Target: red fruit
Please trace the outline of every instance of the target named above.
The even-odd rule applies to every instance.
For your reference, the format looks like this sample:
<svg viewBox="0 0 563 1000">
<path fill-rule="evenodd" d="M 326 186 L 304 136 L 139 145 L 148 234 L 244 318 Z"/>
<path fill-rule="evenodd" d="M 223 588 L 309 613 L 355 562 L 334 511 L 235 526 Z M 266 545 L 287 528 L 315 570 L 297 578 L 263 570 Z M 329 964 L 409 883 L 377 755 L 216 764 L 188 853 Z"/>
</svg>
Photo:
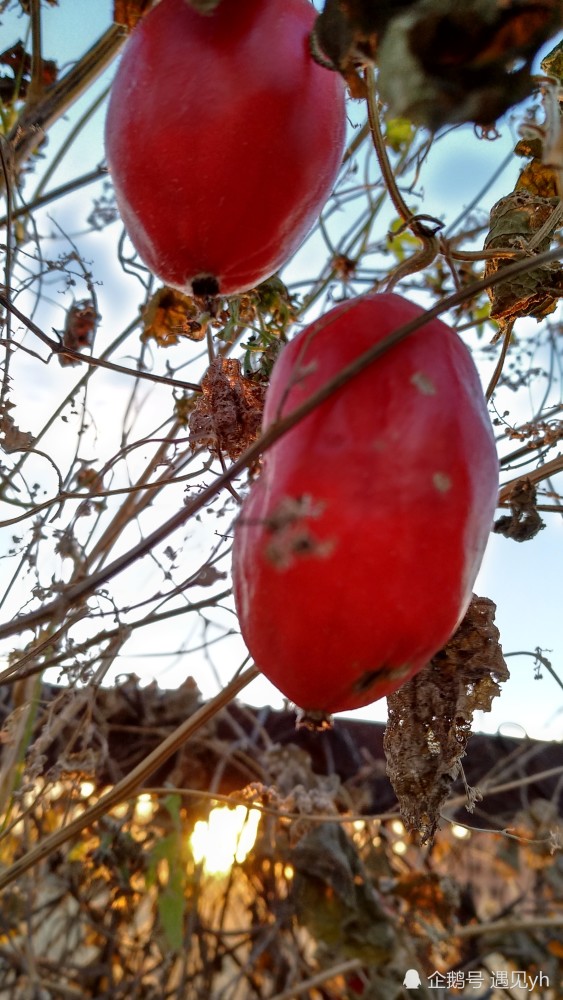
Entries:
<svg viewBox="0 0 563 1000">
<path fill-rule="evenodd" d="M 307 0 L 223 0 L 211 15 L 198 14 L 186 0 L 164 0 L 137 25 L 126 46 L 112 89 L 106 124 L 106 152 L 120 211 L 131 240 L 147 266 L 166 283 L 190 294 L 234 294 L 250 288 L 272 274 L 292 255 L 314 223 L 334 183 L 341 160 L 345 135 L 344 88 L 340 77 L 316 64 L 309 53 L 309 36 L 316 12 Z"/>
<path fill-rule="evenodd" d="M 260 670 L 293 702 L 308 713 L 330 713 L 358 708 L 394 691 L 428 662 L 454 632 L 468 605 L 491 525 L 498 489 L 498 466 L 494 439 L 478 375 L 470 353 L 454 332 L 439 320 L 432 320 L 382 355 L 374 363 L 342 387 L 266 451 L 260 478 L 252 485 L 236 525 L 233 564 L 235 598 L 243 637 Z M 346 365 L 392 331 L 423 313 L 420 307 L 392 294 L 371 294 L 340 305 L 300 333 L 284 350 L 275 366 L 266 399 L 264 427 L 292 411 Z"/>
</svg>

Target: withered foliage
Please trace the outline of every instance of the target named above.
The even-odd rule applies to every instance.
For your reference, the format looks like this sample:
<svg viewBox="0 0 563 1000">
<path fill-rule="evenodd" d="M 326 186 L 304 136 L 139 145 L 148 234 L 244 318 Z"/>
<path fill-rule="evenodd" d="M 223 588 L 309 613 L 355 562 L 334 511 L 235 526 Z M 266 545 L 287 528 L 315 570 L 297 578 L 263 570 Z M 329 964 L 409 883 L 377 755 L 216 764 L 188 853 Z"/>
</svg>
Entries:
<svg viewBox="0 0 563 1000">
<path fill-rule="evenodd" d="M 540 138 L 533 137 L 520 139 L 514 150 L 516 155 L 529 158 L 529 162 L 522 169 L 515 186 L 515 190 L 525 190 L 534 196 L 542 198 L 558 198 L 557 176 L 555 170 L 543 162 L 543 144 Z"/>
<path fill-rule="evenodd" d="M 242 375 L 239 360 L 217 357 L 211 363 L 201 383 L 202 395 L 197 401 L 189 416 L 190 443 L 193 449 L 205 446 L 215 453 L 224 453 L 234 460 L 255 440 L 260 430 L 266 387 L 263 383 Z"/>
<path fill-rule="evenodd" d="M 395 115 L 402 115 L 434 129 L 447 123 L 472 121 L 484 126 L 490 126 L 511 107 L 530 94 L 534 85 L 531 73 L 532 61 L 540 46 L 559 29 L 561 11 L 559 0 L 508 0 L 504 3 L 491 3 L 486 0 L 419 0 L 403 15 L 393 20 L 382 41 L 378 59 L 381 93 Z M 401 74 L 396 71 L 398 64 L 403 68 Z"/>
<path fill-rule="evenodd" d="M 0 74 L 0 99 L 4 105 L 9 105 L 16 101 L 26 99 L 32 79 L 32 55 L 26 51 L 24 44 L 20 41 L 0 54 L 0 67 L 5 67 L 10 70 L 9 74 Z M 41 60 L 38 84 L 43 87 L 50 85 L 56 81 L 58 74 L 58 68 L 56 62 L 49 60 Z"/>
<path fill-rule="evenodd" d="M 538 254 L 549 249 L 553 233 L 548 229 L 544 236 L 541 231 L 549 222 L 558 204 L 559 198 L 544 198 L 525 189 L 521 188 L 502 198 L 493 206 L 490 216 L 490 228 L 483 247 L 488 250 L 500 247 L 526 251 L 536 236 L 541 237 L 533 245 L 533 253 Z M 563 293 L 563 270 L 557 262 L 530 269 L 514 278 L 497 284 L 488 292 L 491 302 L 490 316 L 503 326 L 521 316 L 532 316 L 539 321 L 554 310 L 558 299 Z M 485 273 L 488 277 L 493 275 L 511 262 L 504 259 L 494 258 L 486 263 Z"/>
<path fill-rule="evenodd" d="M 114 22 L 128 29 L 134 28 L 137 23 L 153 5 L 154 0 L 114 0 L 113 9 L 113 18 Z"/>
<path fill-rule="evenodd" d="M 397 936 L 390 916 L 374 886 L 351 838 L 337 823 L 324 823 L 316 826 L 300 839 L 291 855 L 295 876 L 294 889 L 302 919 L 316 938 L 321 940 L 325 947 L 339 946 L 343 955 L 362 956 L 367 965 L 381 965 L 389 962 L 397 944 Z"/>
<path fill-rule="evenodd" d="M 505 515 L 497 519 L 494 524 L 493 531 L 519 542 L 527 541 L 535 537 L 545 526 L 537 510 L 536 503 L 536 488 L 529 478 L 525 477 L 516 482 L 508 499 L 511 511 L 510 515 Z"/>
<path fill-rule="evenodd" d="M 175 289 L 165 286 L 156 291 L 143 310 L 143 329 L 141 335 L 142 340 L 155 340 L 160 347 L 168 347 L 176 344 L 184 337 L 193 341 L 200 341 L 205 337 L 210 317 L 208 313 L 203 312 L 197 301 L 192 297 L 184 294 Z"/>
<path fill-rule="evenodd" d="M 97 325 L 100 318 L 94 303 L 91 299 L 85 299 L 72 304 L 67 311 L 62 338 L 63 346 L 75 352 L 80 352 L 85 348 L 89 348 L 93 346 Z M 81 363 L 77 359 L 62 353 L 58 355 L 60 366 L 74 366 Z"/>
<path fill-rule="evenodd" d="M 553 863 L 554 854 L 563 848 L 563 821 L 558 812 L 556 804 L 550 800 L 534 799 L 528 809 L 523 809 L 516 814 L 514 826 L 514 832 L 522 838 L 523 844 L 523 854 L 530 869 L 534 871 L 544 871 L 547 875 Z"/>
<path fill-rule="evenodd" d="M 534 256 L 550 249 L 553 240 L 560 228 L 560 178 L 552 148 L 560 141 L 561 129 L 557 77 L 553 76 L 544 82 L 544 104 L 546 120 L 541 127 L 530 121 L 522 130 L 523 138 L 516 144 L 515 154 L 529 159 L 518 178 L 513 191 L 498 201 L 491 209 L 489 229 L 483 245 L 487 251 L 498 247 L 513 248 L 529 255 L 532 264 Z M 488 292 L 491 303 L 490 317 L 498 322 L 500 334 L 510 335 L 515 319 L 532 315 L 538 322 L 554 311 L 563 292 L 563 271 L 558 261 L 536 267 L 532 266 L 523 274 L 494 286 Z M 486 262 L 485 275 L 492 277 L 511 263 L 507 258 L 492 258 Z M 557 46 L 542 63 L 543 71 L 555 73 L 558 65 Z"/>
<path fill-rule="evenodd" d="M 87 1000 L 161 1000 L 165 996 L 264 1000 L 303 993 L 326 1000 L 403 1000 L 405 969 L 418 968 L 422 977 L 463 967 L 489 984 L 490 952 L 501 956 L 503 969 L 538 970 L 557 984 L 563 971 L 563 935 L 556 925 L 563 897 L 561 791 L 554 776 L 550 788 L 524 782 L 520 809 L 514 810 L 514 789 L 509 796 L 512 840 L 478 831 L 459 842 L 447 826 L 437 834 L 431 850 L 423 852 L 392 811 L 380 819 L 368 814 L 386 800 L 378 725 L 340 720 L 329 734 L 295 733 L 290 715 L 233 705 L 210 720 L 150 778 L 150 785 L 88 827 L 3 891 L 0 912 L 0 996 L 9 1000 L 27 1000 L 39 975 L 45 997 L 79 996 Z M 43 685 L 29 743 L 10 798 L 3 783 L 0 790 L 8 818 L 1 845 L 2 869 L 78 815 L 109 786 L 126 774 L 202 703 L 192 679 L 173 692 L 144 686 L 131 676 L 112 689 L 60 689 Z M 196 860 L 191 836 L 216 804 L 210 791 L 262 811 L 254 845 L 247 857 L 212 875 Z M 498 746 L 494 737 L 475 737 L 485 741 L 479 756 L 468 752 L 468 768 L 485 787 L 488 771 L 500 782 L 562 760 L 557 746 L 548 748 L 549 760 L 537 756 L 546 749 L 522 740 Z M 18 733 L 25 724 L 25 693 L 19 684 L 0 692 L 0 769 L 2 773 L 18 751 Z M 222 815 L 221 841 L 227 837 L 227 815 Z"/>
<path fill-rule="evenodd" d="M 10 412 L 14 408 L 14 404 L 8 401 L 0 406 L 0 445 L 3 451 L 7 453 L 22 451 L 28 451 L 33 445 L 34 438 L 30 432 L 21 430 L 15 422 L 14 418 Z"/>
<path fill-rule="evenodd" d="M 325 0 L 323 11 L 317 17 L 311 39 L 312 54 L 320 63 L 340 72 L 346 81 L 352 95 L 357 98 L 365 96 L 365 85 L 358 71 L 362 63 L 375 61 L 378 43 L 389 20 L 402 9 L 411 5 L 411 0 L 386 0 L 375 5 L 367 0 Z"/>
<path fill-rule="evenodd" d="M 79 775 L 92 780 L 100 787 L 115 783 L 136 766 L 140 760 L 155 748 L 163 732 L 168 732 L 196 711 L 201 704 L 201 696 L 191 676 L 176 689 L 172 699 L 154 683 L 141 689 L 137 678 L 129 676 L 113 688 L 102 689 L 93 700 L 86 689 L 80 691 L 47 685 L 42 690 L 42 699 L 35 723 L 34 735 L 27 753 L 26 774 L 31 783 L 39 773 L 48 782 Z M 5 687 L 0 694 L 0 725 L 5 725 L 4 734 L 12 732 L 14 703 L 10 698 L 9 688 Z M 190 753 L 193 787 L 198 787 L 198 776 L 205 783 L 209 777 L 208 768 L 199 765 L 199 752 L 197 743 L 192 745 Z M 176 759 L 179 771 L 172 765 L 167 772 L 171 782 L 183 775 L 182 767 L 183 755 L 181 750 Z M 206 730 L 202 738 L 204 743 L 211 730 Z"/>
<path fill-rule="evenodd" d="M 492 3 L 481 0 L 426 0 L 373 3 L 369 0 L 326 0 L 323 11 L 317 18 L 312 37 L 312 51 L 319 62 L 341 72 L 355 97 L 364 96 L 366 88 L 358 69 L 367 62 L 378 64 L 380 91 L 393 116 L 405 117 L 434 129 L 448 122 L 472 121 L 489 126 L 508 109 L 532 92 L 533 82 L 530 70 L 533 59 L 540 46 L 558 30 L 561 16 L 560 0 L 508 0 L 504 3 Z"/>
<path fill-rule="evenodd" d="M 465 617 L 453 637 L 425 668 L 388 698 L 389 719 L 384 741 L 388 774 L 400 804 L 402 818 L 408 829 L 419 832 L 423 842 L 430 840 L 435 833 L 440 817 L 440 811 L 460 771 L 461 761 L 465 754 L 475 710 L 489 711 L 492 699 L 500 694 L 499 684 L 510 677 L 499 643 L 499 632 L 494 624 L 495 606 L 490 599 L 474 596 Z"/>
</svg>

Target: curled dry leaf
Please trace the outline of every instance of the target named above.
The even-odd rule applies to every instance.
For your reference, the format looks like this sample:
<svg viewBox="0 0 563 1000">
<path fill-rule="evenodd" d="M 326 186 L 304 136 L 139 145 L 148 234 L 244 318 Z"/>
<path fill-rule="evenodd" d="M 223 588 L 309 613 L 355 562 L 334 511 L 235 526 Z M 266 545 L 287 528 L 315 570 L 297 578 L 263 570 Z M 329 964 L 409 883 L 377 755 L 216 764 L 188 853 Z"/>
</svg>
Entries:
<svg viewBox="0 0 563 1000">
<path fill-rule="evenodd" d="M 388 698 L 389 718 L 384 739 L 388 775 L 398 798 L 403 819 L 408 829 L 421 833 L 423 843 L 432 838 L 437 827 L 441 808 L 460 770 L 460 762 L 465 753 L 475 710 L 490 711 L 492 699 L 500 694 L 499 684 L 508 679 L 509 675 L 499 642 L 499 633 L 494 623 L 496 606 L 490 599 L 474 596 L 464 618 L 452 638 L 424 669 Z"/>
<path fill-rule="evenodd" d="M 536 488 L 529 478 L 525 477 L 516 482 L 508 498 L 511 510 L 510 515 L 505 515 L 496 520 L 493 527 L 493 531 L 519 542 L 527 541 L 535 537 L 545 526 L 536 508 Z"/>
<path fill-rule="evenodd" d="M 560 0 L 510 0 L 494 3 L 486 0 L 418 0 L 392 18 L 378 46 L 379 89 L 393 116 L 406 117 L 434 130 L 448 122 L 475 122 L 483 126 L 491 126 L 505 112 L 532 92 L 534 84 L 530 69 L 538 48 L 560 29 Z"/>
<path fill-rule="evenodd" d="M 558 197 L 557 178 L 555 170 L 543 161 L 543 143 L 539 137 L 527 137 L 520 140 L 515 147 L 515 154 L 524 157 L 529 157 L 529 161 L 522 170 L 516 183 L 515 190 L 527 190 L 531 195 L 546 199 Z"/>
<path fill-rule="evenodd" d="M 491 3 L 487 0 L 418 0 L 398 0 L 375 3 L 371 0 L 325 0 L 324 8 L 317 18 L 311 38 L 311 52 L 319 63 L 342 73 L 354 97 L 365 96 L 365 84 L 357 69 L 363 64 L 378 62 L 380 92 L 390 107 L 392 116 L 405 117 L 434 129 L 448 122 L 473 121 L 491 126 L 498 117 L 532 91 L 531 62 L 539 47 L 558 29 L 560 14 L 559 0 L 536 0 L 530 3 L 511 0 L 501 3 Z"/>
<path fill-rule="evenodd" d="M 0 445 L 3 451 L 7 453 L 19 451 L 27 451 L 32 448 L 34 440 L 33 435 L 29 432 L 20 430 L 17 426 L 9 411 L 15 405 L 8 402 L 0 407 Z"/>
<path fill-rule="evenodd" d="M 323 823 L 318 825 L 299 841 L 290 856 L 295 872 L 293 891 L 296 899 L 300 923 L 304 924 L 318 941 L 333 953 L 338 948 L 338 957 L 360 959 L 368 964 L 380 965 L 390 959 L 396 944 L 396 936 L 387 912 L 366 871 L 353 842 L 340 825 L 333 823 Z"/>
<path fill-rule="evenodd" d="M 85 348 L 92 348 L 97 326 L 100 318 L 94 304 L 90 298 L 73 303 L 67 311 L 62 338 L 62 346 L 78 353 Z M 81 363 L 76 359 L 64 354 L 59 354 L 58 358 L 61 366 L 75 366 Z"/>
<path fill-rule="evenodd" d="M 205 337 L 211 314 L 203 312 L 195 299 L 167 286 L 162 286 L 151 298 L 143 311 L 144 327 L 140 337 L 144 341 L 154 339 L 160 347 L 168 347 L 177 344 L 182 336 L 194 341 L 200 341 Z"/>
<path fill-rule="evenodd" d="M 357 68 L 366 62 L 371 63 L 375 60 L 378 40 L 390 18 L 401 7 L 405 6 L 405 0 L 395 0 L 394 5 L 374 4 L 369 0 L 325 0 L 324 9 L 317 17 L 311 37 L 311 50 L 314 58 L 323 65 L 340 72 L 346 81 L 353 97 L 360 98 L 366 96 L 365 84 Z"/>
<path fill-rule="evenodd" d="M 9 70 L 8 74 L 0 74 L 0 99 L 3 105 L 9 105 L 18 100 L 22 100 L 27 97 L 32 78 L 32 55 L 26 51 L 23 42 L 19 41 L 17 43 L 0 54 L 0 67 L 5 67 Z M 44 88 L 56 82 L 58 74 L 58 68 L 56 62 L 49 60 L 41 60 L 40 83 Z"/>
<path fill-rule="evenodd" d="M 563 271 L 559 264 L 549 264 L 534 268 L 532 256 L 529 270 L 508 281 L 499 283 L 489 290 L 491 305 L 490 315 L 503 326 L 520 317 L 533 315 L 538 321 L 554 310 L 559 296 L 563 294 Z M 484 242 L 485 249 L 508 248 L 525 251 L 544 225 L 548 223 L 558 204 L 558 199 L 539 197 L 526 190 L 516 190 L 496 203 L 491 210 L 489 232 Z M 509 264 L 510 260 L 493 258 L 486 263 L 485 276 L 491 276 Z M 552 232 L 548 231 L 533 247 L 533 252 L 537 254 L 547 251 L 551 245 Z"/>
<path fill-rule="evenodd" d="M 76 474 L 75 479 L 77 488 L 93 493 L 101 492 L 104 488 L 103 475 L 92 466 L 84 462 Z"/>
<path fill-rule="evenodd" d="M 123 26 L 128 29 L 132 29 L 153 4 L 153 0 L 114 0 L 113 15 L 114 22 Z"/>
<path fill-rule="evenodd" d="M 213 360 L 201 383 L 202 393 L 189 416 L 190 442 L 192 449 L 203 446 L 216 453 L 224 452 L 234 461 L 256 438 L 260 430 L 265 392 L 264 385 L 242 375 L 238 360 L 219 357 Z"/>
</svg>

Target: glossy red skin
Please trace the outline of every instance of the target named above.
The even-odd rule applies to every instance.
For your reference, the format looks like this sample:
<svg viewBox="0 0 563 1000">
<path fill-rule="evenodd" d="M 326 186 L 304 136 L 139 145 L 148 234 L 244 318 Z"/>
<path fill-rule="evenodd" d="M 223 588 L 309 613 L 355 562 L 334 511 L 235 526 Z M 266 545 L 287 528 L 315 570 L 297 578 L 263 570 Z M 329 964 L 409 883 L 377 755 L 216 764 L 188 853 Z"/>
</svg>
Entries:
<svg viewBox="0 0 563 1000">
<path fill-rule="evenodd" d="M 133 244 L 148 267 L 167 284 L 191 294 L 193 279 L 208 275 L 216 278 L 219 292 L 227 295 L 247 290 L 272 274 L 293 254 L 314 223 L 333 186 L 341 161 L 345 137 L 344 85 L 339 75 L 319 66 L 310 56 L 308 39 L 316 12 L 307 0 L 226 0 L 210 15 L 199 14 L 184 0 L 163 0 L 134 30 L 125 48 L 112 89 L 106 122 L 106 153 L 121 215 Z"/>
<path fill-rule="evenodd" d="M 466 610 L 491 527 L 498 489 L 498 465 L 493 435 L 478 375 L 470 354 L 454 331 L 435 319 L 391 349 L 312 412 L 266 452 L 260 478 L 252 485 L 236 524 L 233 559 L 234 592 L 242 634 L 258 667 L 288 698 L 305 711 L 331 713 L 358 708 L 388 694 L 423 667 L 451 636 Z M 276 362 L 266 400 L 264 427 L 290 412 L 344 366 L 390 332 L 423 312 L 419 307 L 394 294 L 378 294 L 342 304 L 299 334 Z M 307 496 L 317 516 L 304 514 L 282 528 L 272 529 L 284 501 Z M 294 543 L 299 534 L 311 551 L 295 551 Z"/>
</svg>

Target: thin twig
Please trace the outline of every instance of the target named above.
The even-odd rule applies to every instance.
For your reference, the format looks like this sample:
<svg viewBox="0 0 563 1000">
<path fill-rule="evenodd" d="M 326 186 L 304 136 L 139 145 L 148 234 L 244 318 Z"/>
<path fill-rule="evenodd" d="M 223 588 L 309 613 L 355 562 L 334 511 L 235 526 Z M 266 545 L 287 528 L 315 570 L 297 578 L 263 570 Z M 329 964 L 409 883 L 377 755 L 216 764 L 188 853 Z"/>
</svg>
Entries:
<svg viewBox="0 0 563 1000">
<path fill-rule="evenodd" d="M 131 369 L 105 360 L 101 358 L 79 352 L 66 347 L 58 341 L 50 337 L 36 324 L 24 314 L 13 304 L 5 293 L 0 291 L 0 303 L 48 347 L 54 354 L 96 367 L 102 368 L 137 378 L 145 379 L 153 382 L 165 384 L 200 393 L 202 388 L 197 384 L 165 376 L 160 376 L 137 369 Z"/>
<path fill-rule="evenodd" d="M 7 222 L 4 273 L 4 279 L 6 287 L 9 291 L 11 283 L 12 261 L 12 192 L 13 166 L 11 160 L 11 150 L 4 137 L 0 136 L 0 162 L 3 181 L 5 186 L 6 208 L 6 218 Z M 5 355 L 5 360 L 0 393 L 0 402 L 4 404 L 8 393 L 10 382 L 10 373 L 11 351 L 8 346 Z M 12 343 L 12 327 L 10 310 L 7 311 L 5 338 L 10 346 Z"/>
<path fill-rule="evenodd" d="M 79 189 L 100 179 L 108 176 L 107 166 L 101 165 L 91 171 L 79 177 L 66 182 L 46 193 L 33 197 L 31 201 L 12 209 L 11 215 L 12 221 L 29 215 L 38 209 L 55 200 Z M 8 224 L 8 215 L 0 217 L 0 229 Z"/>
<path fill-rule="evenodd" d="M 507 919 L 478 924 L 471 924 L 455 928 L 446 934 L 440 936 L 440 940 L 465 939 L 482 936 L 533 931 L 543 929 L 555 929 L 563 927 L 563 915 L 558 916 L 540 916 L 511 920 Z"/>
<path fill-rule="evenodd" d="M 303 995 L 332 979 L 361 969 L 363 964 L 359 959 L 350 959 L 350 960 L 342 962 L 322 971 L 307 979 L 295 984 L 290 988 L 274 995 L 270 1000 L 290 1000 Z"/>
<path fill-rule="evenodd" d="M 502 485 L 499 494 L 499 503 L 504 504 L 509 500 L 514 486 L 524 478 L 528 479 L 534 484 L 546 479 L 559 472 L 563 471 L 563 454 L 557 457 L 533 470 L 526 472 L 525 476 L 519 476 Z"/>
<path fill-rule="evenodd" d="M 502 373 L 511 339 L 514 322 L 512 321 L 507 324 L 504 332 L 502 348 L 496 365 L 485 394 L 487 401 L 490 401 Z"/>
</svg>

